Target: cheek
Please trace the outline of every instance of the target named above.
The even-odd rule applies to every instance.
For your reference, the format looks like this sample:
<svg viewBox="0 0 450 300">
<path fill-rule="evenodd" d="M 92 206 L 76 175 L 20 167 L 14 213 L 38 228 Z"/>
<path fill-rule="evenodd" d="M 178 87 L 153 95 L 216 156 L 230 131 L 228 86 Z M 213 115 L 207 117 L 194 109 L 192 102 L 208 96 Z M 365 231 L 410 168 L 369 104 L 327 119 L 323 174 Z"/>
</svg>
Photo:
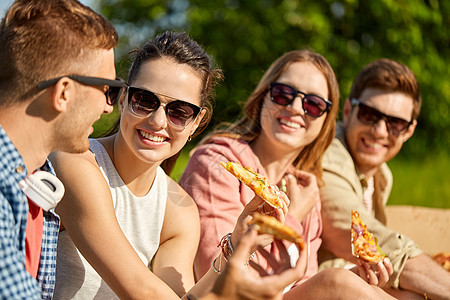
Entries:
<svg viewBox="0 0 450 300">
<path fill-rule="evenodd" d="M 274 107 L 269 106 L 271 105 L 264 104 L 261 110 L 260 121 L 262 127 L 263 127 L 273 124 L 273 123 L 276 119 L 277 114 L 278 116 L 279 110 Z"/>
</svg>

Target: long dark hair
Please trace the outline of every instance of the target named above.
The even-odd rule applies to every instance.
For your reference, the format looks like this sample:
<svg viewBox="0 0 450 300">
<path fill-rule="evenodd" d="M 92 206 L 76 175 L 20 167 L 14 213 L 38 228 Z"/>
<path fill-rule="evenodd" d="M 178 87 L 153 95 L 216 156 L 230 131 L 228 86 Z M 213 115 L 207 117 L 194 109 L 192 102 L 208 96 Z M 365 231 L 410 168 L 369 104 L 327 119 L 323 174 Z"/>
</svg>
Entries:
<svg viewBox="0 0 450 300">
<path fill-rule="evenodd" d="M 207 111 L 194 135 L 196 135 L 206 128 L 212 116 L 212 105 L 214 98 L 214 87 L 223 77 L 221 69 L 215 66 L 211 58 L 199 44 L 193 40 L 185 33 L 178 33 L 166 31 L 153 39 L 147 42 L 141 47 L 134 49 L 130 53 L 134 58 L 128 74 L 128 84 L 131 85 L 138 75 L 142 65 L 145 62 L 162 58 L 169 58 L 180 64 L 185 64 L 191 67 L 199 73 L 203 83 L 201 93 L 201 101 L 200 106 Z M 161 166 L 167 174 L 170 174 L 180 153 L 180 152 L 162 162 Z M 109 135 L 118 131 L 120 124 L 120 119 L 107 134 Z"/>
</svg>

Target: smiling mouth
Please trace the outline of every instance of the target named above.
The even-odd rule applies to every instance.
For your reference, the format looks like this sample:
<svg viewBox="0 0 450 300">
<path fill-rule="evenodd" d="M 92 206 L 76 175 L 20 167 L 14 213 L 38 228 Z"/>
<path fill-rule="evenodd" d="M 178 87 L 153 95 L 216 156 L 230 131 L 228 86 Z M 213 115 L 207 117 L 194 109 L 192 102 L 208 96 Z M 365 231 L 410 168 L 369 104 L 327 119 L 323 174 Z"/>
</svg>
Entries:
<svg viewBox="0 0 450 300">
<path fill-rule="evenodd" d="M 157 142 L 159 143 L 163 142 L 167 140 L 167 138 L 160 136 L 156 136 L 151 134 L 147 132 L 145 132 L 141 130 L 139 130 L 139 132 L 144 138 L 153 142 Z"/>
<path fill-rule="evenodd" d="M 301 128 L 301 125 L 298 123 L 290 121 L 284 119 L 280 119 L 279 122 L 284 125 L 294 129 L 298 129 Z"/>
<path fill-rule="evenodd" d="M 384 147 L 382 144 L 375 142 L 371 142 L 367 140 L 364 139 L 363 141 L 365 145 L 371 148 L 376 150 L 380 149 Z"/>
</svg>

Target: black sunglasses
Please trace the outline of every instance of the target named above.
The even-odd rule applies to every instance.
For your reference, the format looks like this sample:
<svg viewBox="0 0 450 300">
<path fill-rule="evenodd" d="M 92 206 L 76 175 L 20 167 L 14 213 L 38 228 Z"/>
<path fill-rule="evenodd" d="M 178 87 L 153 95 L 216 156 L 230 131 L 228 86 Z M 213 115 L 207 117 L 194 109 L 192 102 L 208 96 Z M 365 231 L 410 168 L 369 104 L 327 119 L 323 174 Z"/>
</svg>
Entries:
<svg viewBox="0 0 450 300">
<path fill-rule="evenodd" d="M 105 90 L 104 91 L 106 98 L 107 104 L 112 106 L 116 104 L 120 95 L 121 89 L 125 86 L 125 82 L 123 79 L 117 78 L 113 80 L 103 78 L 93 77 L 80 76 L 76 75 L 66 75 L 55 78 L 37 83 L 37 88 L 42 90 L 47 88 L 55 84 L 64 77 L 66 77 L 76 81 L 82 84 L 92 86 L 104 86 Z"/>
<path fill-rule="evenodd" d="M 306 94 L 296 89 L 289 85 L 281 83 L 276 82 L 272 82 L 270 85 L 270 97 L 271 101 L 279 105 L 286 106 L 290 105 L 294 101 L 298 94 L 302 95 L 302 107 L 306 114 L 312 117 L 316 118 L 321 116 L 329 110 L 332 105 L 332 102 L 314 94 Z"/>
<path fill-rule="evenodd" d="M 387 115 L 381 112 L 376 109 L 366 105 L 362 103 L 357 99 L 353 98 L 351 101 L 352 106 L 358 106 L 359 108 L 357 116 L 359 121 L 365 124 L 369 125 L 373 125 L 378 123 L 381 119 L 385 121 L 388 132 L 393 135 L 398 136 L 406 131 L 413 122 L 404 120 L 400 118 Z"/>
<path fill-rule="evenodd" d="M 139 117 L 147 117 L 161 106 L 164 105 L 166 116 L 169 122 L 174 126 L 183 129 L 197 117 L 202 108 L 198 106 L 188 102 L 176 99 L 172 97 L 164 95 L 140 88 L 127 86 L 128 94 L 128 103 L 132 113 Z M 162 104 L 157 95 L 176 100 L 163 104 Z"/>
</svg>

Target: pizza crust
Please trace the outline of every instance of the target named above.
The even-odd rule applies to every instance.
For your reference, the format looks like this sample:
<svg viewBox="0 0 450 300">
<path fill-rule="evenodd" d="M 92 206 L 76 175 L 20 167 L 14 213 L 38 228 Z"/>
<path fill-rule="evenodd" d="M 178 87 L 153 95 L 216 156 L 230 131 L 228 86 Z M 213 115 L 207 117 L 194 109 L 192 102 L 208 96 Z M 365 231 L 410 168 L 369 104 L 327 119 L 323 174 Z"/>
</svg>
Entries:
<svg viewBox="0 0 450 300">
<path fill-rule="evenodd" d="M 290 227 L 282 223 L 275 218 L 271 216 L 264 215 L 257 212 L 253 214 L 253 219 L 248 223 L 254 225 L 259 234 L 268 234 L 273 235 L 275 239 L 282 240 L 286 240 L 291 242 L 299 246 L 300 250 L 303 250 L 305 246 L 304 241 L 301 235 L 296 232 Z"/>
</svg>

